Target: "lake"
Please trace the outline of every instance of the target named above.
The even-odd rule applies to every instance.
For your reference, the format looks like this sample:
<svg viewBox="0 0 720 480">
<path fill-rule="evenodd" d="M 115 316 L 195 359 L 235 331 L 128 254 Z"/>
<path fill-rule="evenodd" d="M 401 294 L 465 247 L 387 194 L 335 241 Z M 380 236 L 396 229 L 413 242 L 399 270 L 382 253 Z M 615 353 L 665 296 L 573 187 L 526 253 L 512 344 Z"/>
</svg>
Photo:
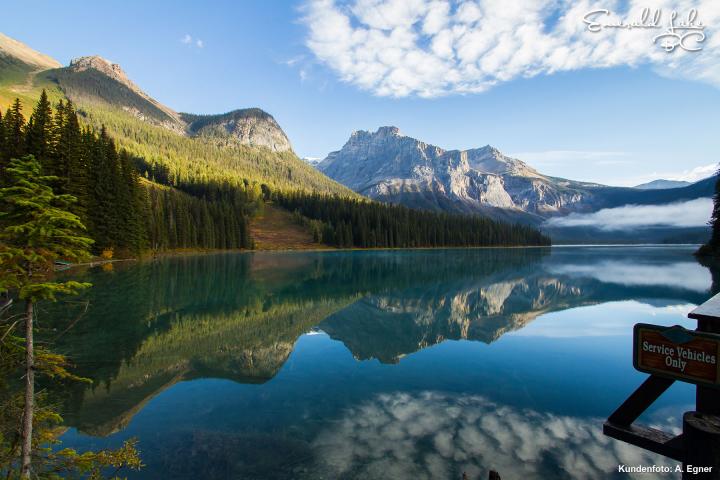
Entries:
<svg viewBox="0 0 720 480">
<path fill-rule="evenodd" d="M 691 247 L 555 247 L 551 249 L 474 249 L 220 254 L 165 258 L 150 262 L 117 264 L 73 274 L 94 284 L 84 297 L 40 312 L 56 349 L 69 355 L 77 373 L 95 382 L 53 390 L 69 428 L 62 438 L 64 445 L 80 449 L 112 447 L 136 436 L 146 468 L 129 478 L 388 479 L 485 479 L 490 468 L 498 471 L 503 479 L 596 478 L 633 478 L 617 472 L 618 464 L 676 464 L 671 461 L 602 436 L 602 421 L 647 377 L 632 368 L 632 326 L 638 322 L 695 327 L 686 314 L 711 296 L 713 277 L 710 270 L 694 260 Z M 641 423 L 679 432 L 682 412 L 694 409 L 694 387 L 677 383 L 642 416 Z"/>
</svg>

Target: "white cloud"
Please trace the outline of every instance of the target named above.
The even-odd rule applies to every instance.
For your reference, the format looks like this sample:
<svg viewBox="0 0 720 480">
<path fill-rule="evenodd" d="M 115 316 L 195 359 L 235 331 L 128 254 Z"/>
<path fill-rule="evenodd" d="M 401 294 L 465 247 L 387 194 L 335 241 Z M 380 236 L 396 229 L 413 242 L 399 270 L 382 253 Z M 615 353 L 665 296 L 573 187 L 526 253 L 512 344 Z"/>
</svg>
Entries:
<svg viewBox="0 0 720 480">
<path fill-rule="evenodd" d="M 630 0 L 628 7 L 623 0 L 606 0 L 601 6 L 617 13 L 607 17 L 608 21 L 624 19 L 634 21 L 645 7 L 663 8 L 663 22 L 667 20 L 671 11 L 676 10 L 683 16 L 692 7 L 697 8 L 700 20 L 706 27 L 702 52 L 688 52 L 681 49 L 668 53 L 651 39 L 663 30 L 633 29 L 608 29 L 595 33 L 587 31 L 583 19 L 586 13 L 599 6 L 589 0 L 522 0 L 511 2 L 494 0 L 307 0 L 303 21 L 310 30 L 306 44 L 319 60 L 325 63 L 345 81 L 377 95 L 398 97 L 409 96 L 432 97 L 454 93 L 475 93 L 484 91 L 499 83 L 518 78 L 588 68 L 651 65 L 660 75 L 693 79 L 720 86 L 720 36 L 711 33 L 720 23 L 720 3 L 715 0 L 690 1 L 686 0 Z"/>
<path fill-rule="evenodd" d="M 718 165 L 714 163 L 708 165 L 696 167 L 692 169 L 683 171 L 679 173 L 671 174 L 661 178 L 672 180 L 679 180 L 691 182 L 695 182 L 709 177 L 715 174 L 718 169 Z"/>
<path fill-rule="evenodd" d="M 204 48 L 204 41 L 200 39 L 194 39 L 192 35 L 188 34 L 185 34 L 180 40 L 181 43 L 190 46 L 195 46 L 200 49 Z"/>
<path fill-rule="evenodd" d="M 304 55 L 300 55 L 281 61 L 280 63 L 285 65 L 289 67 L 292 67 L 306 59 Z"/>
<path fill-rule="evenodd" d="M 433 392 L 422 392 L 417 394 L 398 393 L 384 394 L 346 411 L 344 416 L 320 434 L 312 444 L 319 462 L 312 476 L 326 478 L 408 478 L 417 479 L 460 478 L 463 471 L 471 478 L 485 478 L 489 469 L 497 470 L 505 478 L 561 478 L 605 479 L 617 471 L 618 464 L 675 466 L 676 462 L 612 439 L 602 434 L 602 418 L 579 418 L 498 404 L 482 396 Z M 653 414 L 650 422 L 657 428 L 678 433 L 677 423 L 678 411 L 663 412 L 665 417 L 673 416 L 674 422 Z"/>
<path fill-rule="evenodd" d="M 548 226 L 567 227 L 595 227 L 605 231 L 657 226 L 674 227 L 695 227 L 707 225 L 714 205 L 711 198 L 701 198 L 693 200 L 661 205 L 627 205 L 620 207 L 603 209 L 593 213 L 585 214 L 573 213 L 567 216 L 551 218 L 544 224 Z"/>
</svg>

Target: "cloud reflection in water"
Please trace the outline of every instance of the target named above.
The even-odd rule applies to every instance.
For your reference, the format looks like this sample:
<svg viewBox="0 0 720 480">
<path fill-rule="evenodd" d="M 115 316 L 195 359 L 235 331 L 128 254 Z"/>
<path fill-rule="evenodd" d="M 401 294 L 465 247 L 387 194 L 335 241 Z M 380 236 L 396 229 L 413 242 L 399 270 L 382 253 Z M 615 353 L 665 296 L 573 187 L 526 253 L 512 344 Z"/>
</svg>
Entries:
<svg viewBox="0 0 720 480">
<path fill-rule="evenodd" d="M 637 465 L 675 465 L 670 460 L 610 439 L 601 433 L 602 419 L 569 417 L 497 404 L 482 396 L 472 395 L 453 395 L 429 391 L 416 394 L 400 393 L 382 394 L 367 402 L 349 409 L 333 428 L 321 432 L 312 444 L 322 465 L 319 469 L 332 478 L 406 478 L 419 479 L 459 478 L 465 471 L 470 478 L 485 478 L 489 469 L 497 470 L 503 478 L 523 479 L 540 478 L 607 478 L 617 471 L 618 464 Z"/>
<path fill-rule="evenodd" d="M 591 264 L 569 263 L 550 266 L 549 271 L 555 274 L 582 277 L 593 278 L 602 282 L 631 286 L 664 286 L 674 288 L 682 287 L 682 288 L 699 292 L 705 292 L 712 281 L 709 270 L 698 263 L 688 261 L 658 264 L 609 260 Z M 679 279 L 683 282 L 679 285 Z"/>
</svg>

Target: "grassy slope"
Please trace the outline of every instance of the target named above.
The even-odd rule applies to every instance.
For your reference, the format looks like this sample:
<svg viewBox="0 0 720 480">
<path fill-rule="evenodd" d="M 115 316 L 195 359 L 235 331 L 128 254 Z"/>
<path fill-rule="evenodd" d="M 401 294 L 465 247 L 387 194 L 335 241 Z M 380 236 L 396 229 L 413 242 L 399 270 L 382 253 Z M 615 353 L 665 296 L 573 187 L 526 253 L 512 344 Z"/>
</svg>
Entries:
<svg viewBox="0 0 720 480">
<path fill-rule="evenodd" d="M 313 241 L 313 237 L 307 229 L 295 222 L 292 215 L 286 211 L 271 205 L 265 205 L 263 211 L 251 221 L 250 228 L 251 235 L 255 243 L 255 248 L 261 250 L 293 250 L 327 248 L 327 246 Z"/>
<path fill-rule="evenodd" d="M 23 113 L 27 119 L 30 115 L 34 104 L 38 99 L 43 87 L 35 84 L 35 80 L 37 76 L 32 67 L 10 58 L 6 57 L 0 56 L 0 108 L 4 114 L 6 110 L 16 98 L 20 99 L 23 105 Z M 50 85 L 44 84 L 43 86 L 47 86 L 47 92 L 51 101 L 56 102 L 62 98 L 64 98 L 64 94 L 58 89 L 56 85 Z"/>
</svg>

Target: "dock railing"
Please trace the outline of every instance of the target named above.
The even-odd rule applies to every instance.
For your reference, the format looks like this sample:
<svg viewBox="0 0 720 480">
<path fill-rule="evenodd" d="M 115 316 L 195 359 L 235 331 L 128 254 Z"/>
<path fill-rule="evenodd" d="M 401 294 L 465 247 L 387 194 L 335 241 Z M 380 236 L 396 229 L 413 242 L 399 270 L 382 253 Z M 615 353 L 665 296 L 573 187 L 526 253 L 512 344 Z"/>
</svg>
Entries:
<svg viewBox="0 0 720 480">
<path fill-rule="evenodd" d="M 664 327 L 641 324 L 635 325 L 634 344 L 634 364 L 637 369 L 652 373 L 604 423 L 603 428 L 605 435 L 668 457 L 683 463 L 683 479 L 720 479 L 720 293 L 690 312 L 688 317 L 697 321 L 697 328 L 693 331 L 677 327 Z M 684 381 L 696 384 L 695 411 L 684 412 L 682 434 L 676 435 L 652 428 L 634 425 L 634 423 L 650 405 L 666 391 L 675 381 Z M 691 374 L 687 374 L 683 365 L 682 374 L 671 360 L 689 359 L 698 364 Z M 664 349 L 647 348 L 647 338 L 659 338 Z M 663 364 L 658 362 L 655 353 L 658 349 L 671 359 Z M 651 368 L 642 363 L 644 353 L 646 359 L 654 355 Z M 653 336 L 639 337 L 639 333 Z M 690 357 L 686 356 L 688 350 L 692 350 Z"/>
</svg>

